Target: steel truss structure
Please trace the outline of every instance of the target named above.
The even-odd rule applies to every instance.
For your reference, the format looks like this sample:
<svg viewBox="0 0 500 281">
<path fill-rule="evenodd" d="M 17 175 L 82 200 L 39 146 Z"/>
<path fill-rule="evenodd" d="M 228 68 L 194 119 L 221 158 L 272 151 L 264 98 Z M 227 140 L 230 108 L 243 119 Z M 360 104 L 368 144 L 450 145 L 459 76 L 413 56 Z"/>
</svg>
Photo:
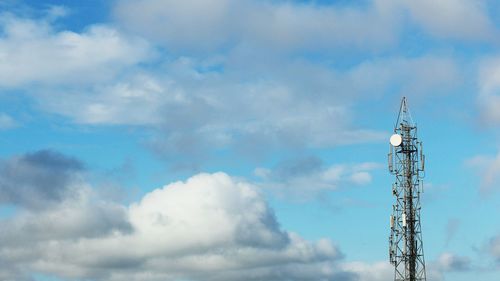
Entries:
<svg viewBox="0 0 500 281">
<path fill-rule="evenodd" d="M 426 275 L 420 213 L 421 207 L 420 196 L 423 191 L 422 180 L 424 176 L 424 169 L 425 157 L 422 151 L 422 142 L 417 139 L 417 126 L 413 121 L 407 105 L 407 101 L 404 96 L 401 103 L 400 109 L 391 142 L 389 157 L 389 171 L 396 177 L 392 187 L 392 193 L 396 200 L 393 206 L 390 221 L 391 233 L 389 239 L 389 252 L 390 262 L 395 267 L 394 281 L 426 281 Z"/>
</svg>

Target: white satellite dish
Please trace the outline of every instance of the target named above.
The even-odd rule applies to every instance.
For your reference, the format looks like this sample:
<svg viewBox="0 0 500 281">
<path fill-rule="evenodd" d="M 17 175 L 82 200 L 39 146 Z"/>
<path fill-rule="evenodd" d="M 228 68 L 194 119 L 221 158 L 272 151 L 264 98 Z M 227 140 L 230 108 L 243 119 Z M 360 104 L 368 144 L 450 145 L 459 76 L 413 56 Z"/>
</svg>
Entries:
<svg viewBox="0 0 500 281">
<path fill-rule="evenodd" d="M 391 145 L 396 146 L 394 147 L 400 146 L 402 142 L 402 138 L 401 135 L 397 134 L 393 134 L 390 138 L 390 141 Z"/>
</svg>

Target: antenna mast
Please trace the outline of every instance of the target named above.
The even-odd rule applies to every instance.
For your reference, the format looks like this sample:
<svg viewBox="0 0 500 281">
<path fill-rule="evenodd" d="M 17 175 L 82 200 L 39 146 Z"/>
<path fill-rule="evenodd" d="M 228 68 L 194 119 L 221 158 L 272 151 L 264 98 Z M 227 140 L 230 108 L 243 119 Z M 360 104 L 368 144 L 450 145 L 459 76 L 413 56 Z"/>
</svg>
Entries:
<svg viewBox="0 0 500 281">
<path fill-rule="evenodd" d="M 395 177 L 395 181 L 392 186 L 392 193 L 396 200 L 393 206 L 390 222 L 391 233 L 389 239 L 389 255 L 391 264 L 395 267 L 394 281 L 425 281 L 426 277 L 420 214 L 421 207 L 420 200 L 420 195 L 423 190 L 422 180 L 424 176 L 424 169 L 425 157 L 422 151 L 422 142 L 417 139 L 417 128 L 412 119 L 407 104 L 406 97 L 403 97 L 393 135 L 390 140 L 389 165 L 389 170 Z"/>
</svg>

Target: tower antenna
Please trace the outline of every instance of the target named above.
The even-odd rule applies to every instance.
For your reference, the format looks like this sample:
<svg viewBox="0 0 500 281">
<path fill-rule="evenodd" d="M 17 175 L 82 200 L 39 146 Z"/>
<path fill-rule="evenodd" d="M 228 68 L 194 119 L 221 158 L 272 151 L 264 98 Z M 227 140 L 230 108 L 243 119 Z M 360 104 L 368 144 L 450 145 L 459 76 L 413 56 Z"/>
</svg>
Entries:
<svg viewBox="0 0 500 281">
<path fill-rule="evenodd" d="M 394 281 L 426 281 L 426 275 L 422 236 L 420 214 L 421 207 L 420 196 L 423 191 L 422 181 L 424 174 L 425 157 L 422 151 L 422 142 L 417 139 L 417 126 L 413 121 L 407 103 L 407 98 L 403 97 L 393 134 L 390 139 L 389 168 L 390 173 L 396 177 L 392 187 L 392 193 L 396 200 L 392 207 L 392 214 L 390 218 L 389 256 L 391 264 L 395 267 L 394 276 Z"/>
</svg>

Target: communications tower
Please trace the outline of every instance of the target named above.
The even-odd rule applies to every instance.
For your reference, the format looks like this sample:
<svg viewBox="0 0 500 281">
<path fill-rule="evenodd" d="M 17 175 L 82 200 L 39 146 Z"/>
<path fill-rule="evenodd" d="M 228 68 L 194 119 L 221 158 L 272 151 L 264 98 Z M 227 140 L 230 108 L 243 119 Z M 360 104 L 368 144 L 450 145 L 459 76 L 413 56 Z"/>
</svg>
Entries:
<svg viewBox="0 0 500 281">
<path fill-rule="evenodd" d="M 424 176 L 424 169 L 425 157 L 422 151 L 422 142 L 417 139 L 417 126 L 413 121 L 407 105 L 406 97 L 403 97 L 400 108 L 397 121 L 394 128 L 394 133 L 390 139 L 390 148 L 388 165 L 390 173 L 396 177 L 392 187 L 392 193 L 395 198 L 390 219 L 389 255 L 391 264 L 395 267 L 394 281 L 426 281 L 426 275 L 420 215 L 421 206 L 419 197 L 423 191 L 422 180 Z"/>
</svg>

